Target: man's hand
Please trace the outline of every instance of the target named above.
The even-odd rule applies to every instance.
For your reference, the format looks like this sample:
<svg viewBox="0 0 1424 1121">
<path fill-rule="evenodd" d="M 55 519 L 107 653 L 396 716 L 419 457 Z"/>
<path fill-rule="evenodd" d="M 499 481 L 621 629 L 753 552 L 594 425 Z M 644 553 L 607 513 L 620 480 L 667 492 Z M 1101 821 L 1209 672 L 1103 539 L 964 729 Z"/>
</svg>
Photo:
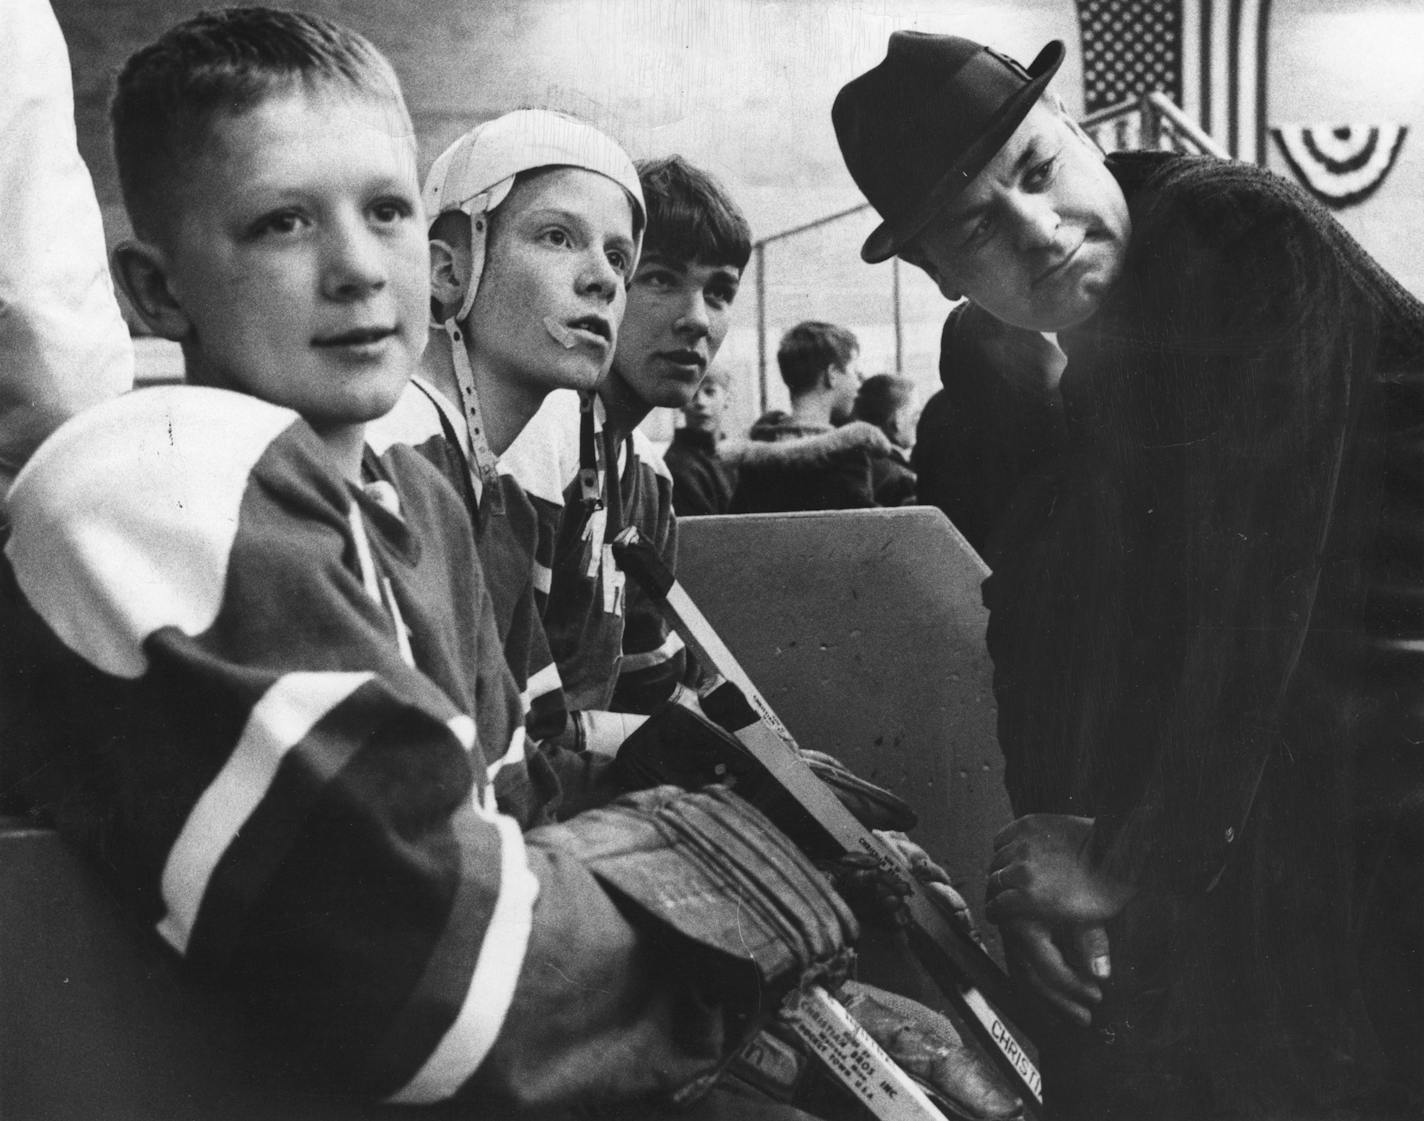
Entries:
<svg viewBox="0 0 1424 1121">
<path fill-rule="evenodd" d="M 1076 1023 L 1086 1026 L 1091 1023 L 1093 1009 L 1102 1000 L 1102 991 L 1094 976 L 1093 962 L 1100 962 L 1098 976 L 1107 977 L 1108 941 L 1105 929 L 1099 925 L 1063 927 L 1058 938 L 1048 924 L 1034 919 L 1011 919 L 1000 922 L 1000 934 L 1007 963 L 1012 974 L 1029 985 Z"/>
<path fill-rule="evenodd" d="M 996 922 L 1027 917 L 1050 923 L 1101 924 L 1118 915 L 1132 894 L 1132 888 L 1095 871 L 1087 855 L 1093 819 L 1063 815 L 1038 814 L 1019 818 L 995 836 L 986 894 L 988 918 Z"/>
<path fill-rule="evenodd" d="M 1007 958 L 1013 971 L 1077 1021 L 1088 1023 L 1092 1007 L 1102 999 L 1099 983 L 1112 973 L 1105 923 L 1123 910 L 1133 889 L 1096 871 L 1087 856 L 1093 819 L 1063 815 L 1029 815 L 1012 823 L 995 837 L 986 896 L 986 916 L 1000 926 Z"/>
</svg>

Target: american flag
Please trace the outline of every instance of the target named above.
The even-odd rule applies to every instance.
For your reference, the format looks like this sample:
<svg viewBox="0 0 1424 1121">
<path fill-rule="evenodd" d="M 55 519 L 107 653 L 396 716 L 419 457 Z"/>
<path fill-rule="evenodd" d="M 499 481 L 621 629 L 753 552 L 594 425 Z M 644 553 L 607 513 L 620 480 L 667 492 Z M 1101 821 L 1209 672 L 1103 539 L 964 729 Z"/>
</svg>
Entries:
<svg viewBox="0 0 1424 1121">
<path fill-rule="evenodd" d="M 1264 164 L 1266 156 L 1266 34 L 1270 0 L 1077 0 L 1084 63 L 1085 107 L 1088 114 L 1111 108 L 1152 90 L 1164 92 L 1234 157 Z"/>
</svg>

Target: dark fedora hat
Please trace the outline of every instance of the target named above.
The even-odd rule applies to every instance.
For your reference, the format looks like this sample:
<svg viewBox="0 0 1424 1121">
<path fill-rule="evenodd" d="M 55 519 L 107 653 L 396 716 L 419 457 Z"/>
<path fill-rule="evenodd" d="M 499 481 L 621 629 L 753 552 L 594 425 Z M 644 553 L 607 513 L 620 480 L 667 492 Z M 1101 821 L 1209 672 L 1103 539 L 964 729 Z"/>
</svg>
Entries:
<svg viewBox="0 0 1424 1121">
<path fill-rule="evenodd" d="M 999 52 L 964 38 L 898 30 L 890 36 L 886 57 L 880 64 L 843 86 L 833 105 L 832 117 L 843 158 L 855 182 L 884 220 L 863 245 L 861 255 L 866 262 L 885 261 L 916 236 L 989 162 L 1024 119 L 1063 60 L 1065 51 L 1062 41 L 1049 42 L 1027 69 Z"/>
</svg>

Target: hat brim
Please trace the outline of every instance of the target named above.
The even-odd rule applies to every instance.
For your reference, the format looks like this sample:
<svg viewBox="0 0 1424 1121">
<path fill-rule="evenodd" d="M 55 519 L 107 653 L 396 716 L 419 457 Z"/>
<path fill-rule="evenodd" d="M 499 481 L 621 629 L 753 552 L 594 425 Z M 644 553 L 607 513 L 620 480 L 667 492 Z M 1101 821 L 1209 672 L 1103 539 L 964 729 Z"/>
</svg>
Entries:
<svg viewBox="0 0 1424 1121">
<path fill-rule="evenodd" d="M 980 136 L 946 172 L 918 205 L 894 222 L 884 221 L 869 235 L 861 250 L 862 259 L 868 263 L 880 263 L 894 256 L 921 232 L 948 203 L 981 171 L 1018 128 L 1059 68 L 1067 52 L 1062 41 L 1055 40 L 1042 49 L 1027 69 L 1031 80 L 1004 103 Z"/>
</svg>

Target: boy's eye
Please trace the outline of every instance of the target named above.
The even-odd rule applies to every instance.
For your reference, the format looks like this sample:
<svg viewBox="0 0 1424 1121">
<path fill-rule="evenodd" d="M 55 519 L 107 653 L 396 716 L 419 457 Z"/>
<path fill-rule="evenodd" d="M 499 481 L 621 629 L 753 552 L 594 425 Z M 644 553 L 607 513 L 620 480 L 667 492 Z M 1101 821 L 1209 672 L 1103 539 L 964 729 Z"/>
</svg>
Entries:
<svg viewBox="0 0 1424 1121">
<path fill-rule="evenodd" d="M 297 232 L 306 226 L 306 219 L 300 212 L 284 210 L 263 216 L 251 228 L 252 235 L 260 237 L 266 235 L 283 236 Z"/>
<path fill-rule="evenodd" d="M 567 231 L 558 227 L 552 227 L 542 232 L 541 239 L 551 245 L 562 248 L 572 246 L 572 240 Z"/>
<path fill-rule="evenodd" d="M 414 215 L 414 206 L 410 201 L 399 198 L 380 199 L 371 206 L 371 213 L 377 222 L 384 224 L 395 224 Z"/>
<path fill-rule="evenodd" d="M 609 262 L 616 271 L 623 275 L 626 281 L 629 275 L 629 266 L 631 262 L 629 255 L 621 250 L 614 249 L 608 251 L 606 255 Z"/>
<path fill-rule="evenodd" d="M 739 290 L 737 285 L 723 283 L 711 286 L 707 292 L 707 298 L 712 302 L 720 306 L 727 306 L 732 304 Z"/>
<path fill-rule="evenodd" d="M 677 283 L 677 277 L 667 269 L 654 267 L 639 270 L 636 277 L 636 282 L 639 286 L 651 288 L 661 293 L 673 289 Z"/>
</svg>

